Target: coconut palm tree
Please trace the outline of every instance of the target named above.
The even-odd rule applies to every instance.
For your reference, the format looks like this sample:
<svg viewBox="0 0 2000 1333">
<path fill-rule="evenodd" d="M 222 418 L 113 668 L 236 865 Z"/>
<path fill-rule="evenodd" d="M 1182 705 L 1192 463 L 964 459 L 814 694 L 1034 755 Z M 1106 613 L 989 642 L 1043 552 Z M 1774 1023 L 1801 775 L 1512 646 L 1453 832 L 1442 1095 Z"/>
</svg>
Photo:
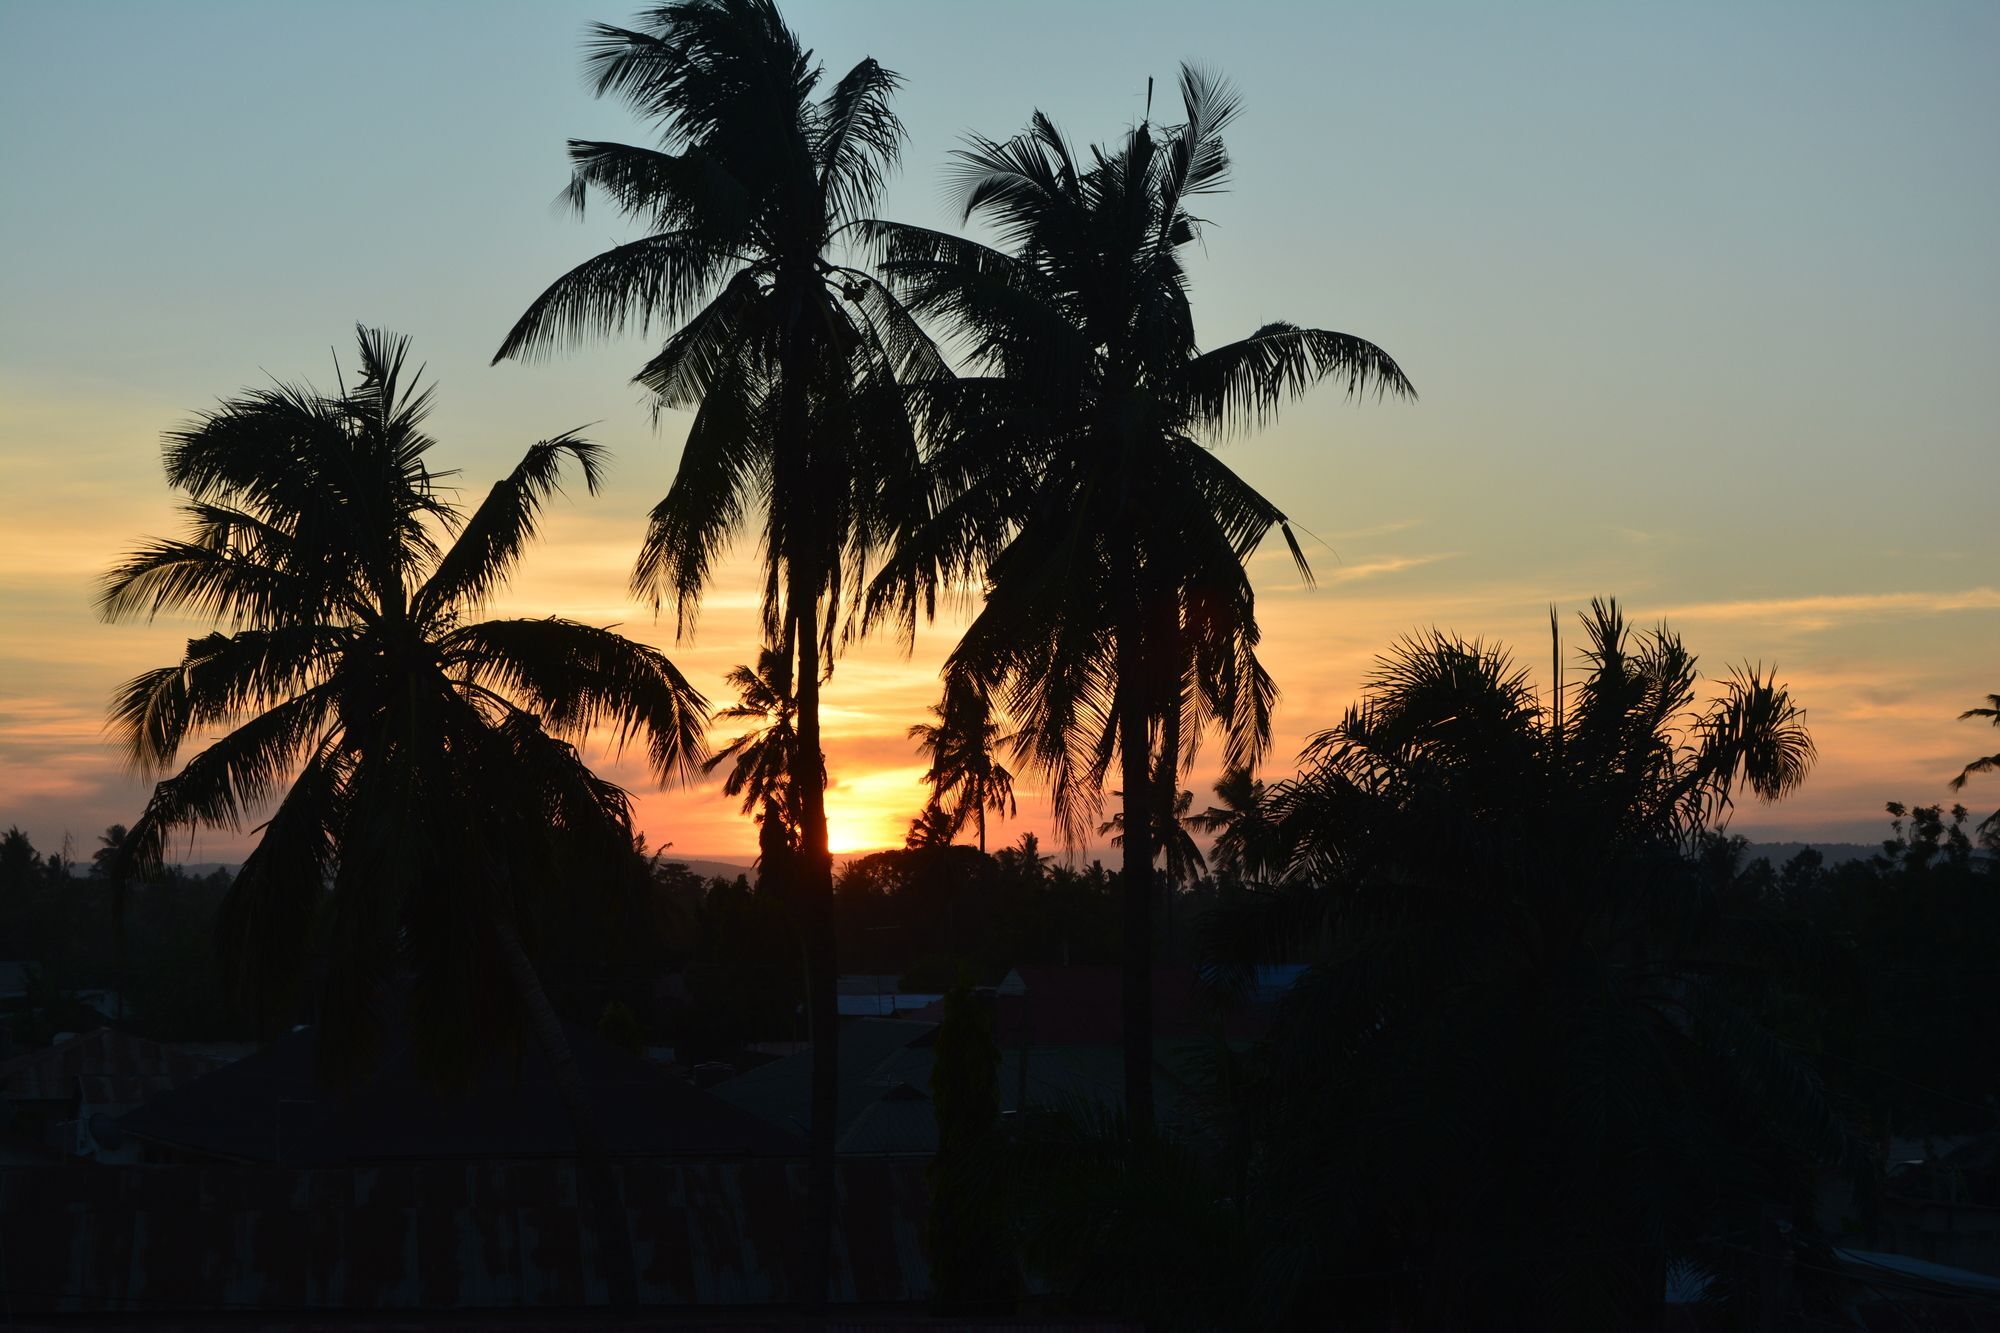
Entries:
<svg viewBox="0 0 2000 1333">
<path fill-rule="evenodd" d="M 948 841 L 962 830 L 968 819 L 976 825 L 978 850 L 987 851 L 987 811 L 1009 818 L 1017 811 L 1011 772 L 1000 763 L 995 752 L 1002 741 L 1001 728 L 992 720 L 991 696 L 975 682 L 963 677 L 948 677 L 941 701 L 930 709 L 936 722 L 912 725 L 908 734 L 931 761 L 924 780 L 933 789 L 928 809 L 943 812 Z"/>
<path fill-rule="evenodd" d="M 954 590 L 983 586 L 987 599 L 952 658 L 952 668 L 996 690 L 1018 727 L 1015 752 L 1050 776 L 1057 820 L 1073 845 L 1089 832 L 1113 763 L 1123 775 L 1126 1080 L 1130 1124 L 1142 1134 L 1152 1125 L 1150 938 L 1158 841 L 1171 812 L 1161 807 L 1205 731 L 1221 731 L 1227 764 L 1251 764 L 1267 744 L 1274 687 L 1256 657 L 1259 633 L 1245 561 L 1274 527 L 1305 566 L 1282 511 L 1237 477 L 1204 444 L 1267 420 L 1283 401 L 1330 377 L 1350 390 L 1410 394 L 1409 380 L 1379 346 L 1349 335 L 1273 322 L 1240 341 L 1203 351 L 1194 333 L 1184 256 L 1203 228 L 1191 207 L 1226 184 L 1230 161 L 1222 138 L 1239 105 L 1228 85 L 1192 68 L 1181 71 L 1182 123 L 1161 127 L 1146 119 L 1121 140 L 1080 157 L 1050 120 L 1037 112 L 1026 132 L 1005 142 L 976 137 L 958 154 L 954 188 L 964 218 L 988 223 L 1004 250 L 931 230 L 885 223 L 866 225 L 886 280 L 917 314 L 939 322 L 959 338 L 973 375 L 927 388 L 923 401 L 933 493 L 929 512 L 908 527 L 870 595 L 870 615 L 900 619 L 906 634 Z"/>
<path fill-rule="evenodd" d="M 1401 1304 L 1396 1326 L 1639 1327 L 1657 1313 L 1669 1258 L 1731 1263 L 1715 1236 L 1756 1225 L 1760 1205 L 1809 1191 L 1808 1161 L 1840 1160 L 1849 1143 L 1810 1070 L 1756 1020 L 1761 998 L 1779 984 L 1777 930 L 1700 857 L 1741 793 L 1772 801 L 1797 790 L 1815 756 L 1799 707 L 1772 675 L 1741 668 L 1703 700 L 1694 658 L 1667 628 L 1634 634 L 1614 603 L 1592 603 L 1582 676 L 1541 694 L 1501 648 L 1435 633 L 1406 640 L 1380 662 L 1359 705 L 1310 744 L 1300 776 L 1273 786 L 1268 801 L 1282 832 L 1284 882 L 1225 904 L 1210 921 L 1208 977 L 1247 987 L 1257 962 L 1301 952 L 1311 966 L 1284 1002 L 1259 1084 L 1242 1090 L 1264 1169 L 1265 1242 L 1280 1304 Z"/>
<path fill-rule="evenodd" d="M 1159 852 L 1160 865 L 1170 889 L 1180 889 L 1208 870 L 1207 859 L 1192 836 L 1190 829 L 1198 817 L 1191 815 L 1193 792 L 1179 789 L 1169 797 L 1162 796 L 1153 808 L 1168 806 L 1168 818 L 1162 821 L 1155 815 L 1153 841 Z M 1098 826 L 1098 835 L 1110 834 L 1113 848 L 1124 848 L 1126 841 L 1124 811 L 1118 811 Z M 1111 792 L 1114 801 L 1122 798 L 1122 791 Z"/>
<path fill-rule="evenodd" d="M 1213 863 L 1219 872 L 1240 879 L 1253 879 L 1265 873 L 1275 851 L 1273 844 L 1275 831 L 1266 808 L 1266 786 L 1246 768 L 1233 768 L 1222 775 L 1212 788 L 1220 803 L 1189 819 L 1191 826 L 1213 837 Z"/>
<path fill-rule="evenodd" d="M 759 820 L 777 819 L 779 833 L 787 846 L 796 849 L 802 817 L 790 783 L 797 766 L 797 703 L 792 691 L 790 655 L 766 648 L 760 655 L 756 668 L 738 664 L 725 678 L 738 692 L 740 702 L 714 714 L 715 722 L 750 722 L 752 727 L 712 754 L 703 764 L 707 773 L 729 764 L 723 787 L 725 795 L 741 798 L 741 810 Z"/>
<path fill-rule="evenodd" d="M 1951 786 L 1954 791 L 1962 790 L 1972 776 L 2000 770 L 2000 753 L 1976 759 L 1964 767 L 1952 781 Z M 2000 728 L 2000 694 L 1987 695 L 1988 706 L 1969 709 L 1961 714 L 1959 720 L 1985 718 Z M 1979 830 L 1990 838 L 2000 838 L 2000 810 L 1996 810 L 1978 825 Z"/>
<path fill-rule="evenodd" d="M 359 380 L 331 394 L 288 384 L 249 391 L 166 436 L 166 478 L 187 496 L 188 535 L 142 544 L 105 575 L 97 605 L 107 621 L 190 613 L 217 625 L 174 664 L 143 673 L 120 688 L 110 725 L 138 769 L 167 774 L 122 843 L 117 869 L 151 874 L 179 830 L 241 829 L 261 806 L 272 809 L 225 900 L 218 928 L 235 992 L 271 1020 L 287 1016 L 310 939 L 322 930 L 330 956 L 318 1040 L 330 1074 L 353 1077 L 372 1060 L 381 990 L 406 971 L 415 975 L 407 1006 L 416 1051 L 442 1079 L 462 1072 L 494 1044 L 530 1036 L 555 1068 L 597 1202 L 619 1302 L 636 1300 L 622 1220 L 575 1065 L 524 944 L 565 858 L 629 856 L 633 845 L 628 795 L 584 766 L 574 744 L 592 732 L 643 743 L 652 772 L 664 782 L 689 776 L 704 755 L 705 703 L 665 656 L 607 630 L 558 618 L 478 620 L 478 609 L 505 585 L 568 461 L 595 491 L 602 451 L 572 432 L 536 443 L 468 516 L 452 503 L 426 460 L 434 442 L 422 429 L 432 393 L 406 371 L 406 339 L 362 328 Z"/>
<path fill-rule="evenodd" d="M 658 605 L 671 599 L 682 635 L 692 631 L 700 597 L 732 535 L 761 509 L 764 638 L 792 661 L 797 700 L 798 885 L 811 975 L 814 1061 L 806 1291 L 820 1300 L 830 1251 L 837 1060 L 832 874 L 825 813 L 818 696 L 834 656 L 836 618 L 845 598 L 855 596 L 896 515 L 922 504 L 918 450 L 904 402 L 906 387 L 946 373 L 935 347 L 879 281 L 838 261 L 843 235 L 870 212 L 904 138 L 890 101 L 899 77 L 867 58 L 831 84 L 770 0 L 676 0 L 645 11 L 633 28 L 594 26 L 585 59 L 596 93 L 621 99 L 656 128 L 661 147 L 572 140 L 569 201 L 579 212 L 595 193 L 646 233 L 576 266 L 531 303 L 495 353 L 498 359 L 544 354 L 559 344 L 630 329 L 668 331 L 661 349 L 636 375 L 661 408 L 694 413 L 675 479 L 650 517 L 633 584 Z"/>
</svg>

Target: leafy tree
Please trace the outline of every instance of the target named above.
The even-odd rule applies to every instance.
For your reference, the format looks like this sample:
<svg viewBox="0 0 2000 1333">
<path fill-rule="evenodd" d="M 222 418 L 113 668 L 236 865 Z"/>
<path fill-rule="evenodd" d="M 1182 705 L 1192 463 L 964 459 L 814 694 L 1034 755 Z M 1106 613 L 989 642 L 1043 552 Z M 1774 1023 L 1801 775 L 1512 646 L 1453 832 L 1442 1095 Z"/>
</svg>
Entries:
<svg viewBox="0 0 2000 1333">
<path fill-rule="evenodd" d="M 2000 753 L 1978 758 L 1967 764 L 1952 781 L 1951 788 L 1955 791 L 1961 791 L 1972 776 L 2000 770 Z M 1960 714 L 1960 720 L 1984 717 L 2000 728 L 2000 693 L 1987 696 L 1988 706 L 1971 708 Z M 1978 829 L 1996 844 L 2000 846 L 2000 809 L 1996 811 L 1980 823 Z"/>
<path fill-rule="evenodd" d="M 933 1308 L 940 1314 L 1003 1308 L 1010 1303 L 1018 1283 L 1008 1246 L 999 1185 L 991 1169 L 1000 1129 L 999 1052 L 991 1003 L 980 999 L 963 976 L 945 996 L 930 1085 L 939 1143 L 929 1170 L 931 1202 L 925 1237 L 934 1285 Z"/>
<path fill-rule="evenodd" d="M 728 542 L 755 510 L 762 508 L 764 637 L 790 662 L 797 695 L 797 767 L 791 783 L 802 829 L 796 871 L 812 985 L 814 1068 L 806 1291 L 822 1299 L 830 1253 L 837 1070 L 831 856 L 827 838 L 818 692 L 832 665 L 838 609 L 857 590 L 896 517 L 921 502 L 918 450 L 905 405 L 905 386 L 946 374 L 935 348 L 880 282 L 836 260 L 843 235 L 870 212 L 899 154 L 904 129 L 889 105 L 899 77 L 866 58 L 831 85 L 769 0 L 677 0 L 645 11 L 634 28 L 596 25 L 585 58 L 596 93 L 620 98 L 658 129 L 660 148 L 572 140 L 570 201 L 579 211 L 594 192 L 648 233 L 582 263 L 535 299 L 503 341 L 495 361 L 630 327 L 671 330 L 660 350 L 636 376 L 662 408 L 694 411 L 674 483 L 652 512 L 633 582 L 642 593 L 674 603 L 681 632 L 692 631 L 700 596 Z"/>
<path fill-rule="evenodd" d="M 1795 875 L 1787 894 L 1796 911 L 1850 952 L 1852 965 L 1809 994 L 1812 1038 L 1829 1061 L 1828 1078 L 1866 1110 L 1877 1136 L 1978 1133 L 2000 1124 L 2000 1054 L 1990 1042 L 1967 1041 L 1964 1034 L 1992 1030 L 2000 1021 L 2000 977 L 1991 965 L 1991 941 L 2000 935 L 2000 879 L 1973 847 L 1966 808 L 1888 804 L 1892 831 L 1877 856 Z"/>
<path fill-rule="evenodd" d="M 1634 634 L 1614 603 L 1594 603 L 1586 618 L 1583 676 L 1541 695 L 1501 648 L 1435 633 L 1406 640 L 1379 663 L 1363 701 L 1309 746 L 1304 772 L 1269 793 L 1284 842 L 1287 884 L 1236 903 L 1211 925 L 1211 972 L 1244 984 L 1254 963 L 1304 941 L 1313 964 L 1288 997 L 1259 1075 L 1236 1099 L 1257 1144 L 1262 1315 L 1375 1302 L 1400 1311 L 1398 1327 L 1638 1327 L 1657 1315 L 1668 1259 L 1696 1259 L 1728 1274 L 1734 1254 L 1710 1238 L 1754 1225 L 1761 1203 L 1796 1204 L 1811 1193 L 1808 1163 L 1845 1160 L 1851 1144 L 1809 1067 L 1759 1020 L 1772 978 L 1760 907 L 1727 893 L 1702 854 L 1740 791 L 1773 801 L 1797 789 L 1815 757 L 1800 708 L 1771 676 L 1739 669 L 1702 700 L 1695 660 L 1667 628 Z"/>
<path fill-rule="evenodd" d="M 1162 804 L 1204 731 L 1221 730 L 1228 764 L 1250 764 L 1267 744 L 1274 687 L 1255 656 L 1259 634 L 1245 561 L 1275 526 L 1305 567 L 1280 510 L 1229 471 L 1202 443 L 1266 421 L 1284 400 L 1329 377 L 1350 389 L 1410 393 L 1409 382 L 1386 352 L 1359 337 L 1271 322 L 1241 341 L 1203 352 L 1195 336 L 1183 255 L 1202 235 L 1195 202 L 1225 186 L 1230 164 L 1222 134 L 1239 109 L 1234 92 L 1200 70 L 1182 70 L 1180 125 L 1141 124 L 1082 158 L 1044 114 L 1006 142 L 976 137 L 958 155 L 954 189 L 964 217 L 991 225 L 1005 251 L 935 231 L 881 222 L 867 225 L 885 277 L 918 314 L 939 321 L 961 340 L 975 374 L 924 392 L 935 505 L 910 528 L 871 593 L 871 611 L 913 628 L 943 594 L 983 580 L 987 597 L 948 668 L 995 690 L 1018 727 L 1015 752 L 1050 776 L 1058 822 L 1074 842 L 1090 829 L 1112 764 L 1121 766 L 1124 816 L 1126 1090 L 1133 1130 L 1152 1126 L 1150 942 L 1158 845 L 1171 813 Z"/>
<path fill-rule="evenodd" d="M 182 661 L 136 676 L 117 693 L 109 721 L 133 765 L 162 779 L 113 866 L 155 875 L 177 830 L 242 828 L 258 807 L 273 806 L 221 909 L 223 960 L 239 993 L 269 1021 L 288 1011 L 311 938 L 323 926 L 329 962 L 318 1043 L 333 1074 L 355 1074 L 371 1059 L 381 990 L 405 967 L 416 976 L 407 1007 L 417 1052 L 443 1078 L 464 1069 L 492 1045 L 530 1034 L 556 1070 L 596 1200 L 621 1305 L 637 1299 L 614 1193 L 573 1059 L 522 940 L 566 857 L 629 858 L 633 844 L 627 793 L 587 769 L 572 743 L 602 727 L 617 741 L 641 740 L 661 781 L 688 776 L 703 756 L 704 701 L 662 654 L 606 630 L 562 619 L 476 620 L 530 541 L 567 458 L 595 491 L 601 450 L 571 432 L 537 443 L 468 516 L 442 496 L 423 425 L 432 395 L 405 372 L 407 339 L 362 328 L 359 379 L 331 394 L 286 384 L 245 392 L 166 437 L 167 480 L 187 495 L 188 536 L 144 543 L 105 575 L 98 604 L 107 621 L 185 612 L 225 627 L 190 641 Z M 196 737 L 220 731 L 221 739 L 186 755 Z"/>
<path fill-rule="evenodd" d="M 970 820 L 976 824 L 978 850 L 986 852 L 986 818 L 988 810 L 1008 818 L 1016 812 L 1012 773 L 1000 763 L 995 752 L 1002 741 L 1001 728 L 993 721 L 990 697 L 974 680 L 948 675 L 942 700 L 930 710 L 936 722 L 915 724 L 908 732 L 931 761 L 924 780 L 933 789 L 928 810 L 942 813 L 947 842 Z"/>
</svg>

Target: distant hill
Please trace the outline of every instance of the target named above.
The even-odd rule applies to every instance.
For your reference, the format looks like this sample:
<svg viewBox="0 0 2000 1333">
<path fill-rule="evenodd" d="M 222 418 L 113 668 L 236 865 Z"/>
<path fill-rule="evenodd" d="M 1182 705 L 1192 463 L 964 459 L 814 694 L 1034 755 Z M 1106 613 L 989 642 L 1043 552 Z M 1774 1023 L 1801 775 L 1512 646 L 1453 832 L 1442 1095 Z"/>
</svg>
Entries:
<svg viewBox="0 0 2000 1333">
<path fill-rule="evenodd" d="M 754 876 L 754 870 L 749 864 L 717 860 L 674 857 L 670 852 L 664 859 L 667 863 L 683 865 L 696 874 L 706 878 L 720 878 L 731 881 L 740 876 Z"/>
<path fill-rule="evenodd" d="M 1820 854 L 1825 865 L 1829 867 L 1857 860 L 1865 860 L 1880 851 L 1880 843 L 1854 843 L 1750 842 L 1746 852 L 1746 863 L 1761 858 L 1768 859 L 1774 867 L 1781 866 L 1803 850 L 1810 848 Z"/>
</svg>

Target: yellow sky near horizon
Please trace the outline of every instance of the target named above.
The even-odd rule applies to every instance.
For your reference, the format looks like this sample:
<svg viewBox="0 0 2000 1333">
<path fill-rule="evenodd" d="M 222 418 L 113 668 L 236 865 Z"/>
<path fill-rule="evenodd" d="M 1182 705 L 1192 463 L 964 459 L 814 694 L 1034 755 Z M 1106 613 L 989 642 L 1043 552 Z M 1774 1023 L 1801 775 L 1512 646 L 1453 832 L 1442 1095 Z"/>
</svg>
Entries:
<svg viewBox="0 0 2000 1333">
<path fill-rule="evenodd" d="M 1317 586 L 1306 589 L 1275 542 L 1255 558 L 1267 662 L 1283 689 L 1267 776 L 1282 776 L 1311 732 L 1330 724 L 1357 695 L 1372 659 L 1402 633 L 1432 625 L 1504 642 L 1546 682 L 1548 604 L 1574 613 L 1594 594 L 1621 595 L 1636 624 L 1670 621 L 1715 675 L 1736 660 L 1774 661 L 1805 704 L 1822 759 L 1804 793 L 1780 807 L 1742 809 L 1735 825 L 1751 837 L 1869 839 L 1883 800 L 1948 800 L 1942 785 L 1984 737 L 1954 720 L 1953 705 L 1979 697 L 1978 657 L 1958 650 L 1969 627 L 1995 623 L 2000 589 L 1974 582 L 1890 591 L 1695 600 L 1647 594 L 1653 541 L 1634 533 L 1603 533 L 1598 579 L 1482 573 L 1476 553 L 1452 548 L 1421 518 L 1395 518 L 1317 533 L 1311 549 Z M 151 457 L 161 413 L 153 407 L 109 408 L 86 429 L 60 411 L 35 412 L 31 395 L 0 401 L 0 438 L 38 437 L 46 444 L 14 478 L 62 521 L 17 521 L 0 532 L 0 660 L 8 670 L 0 701 L 0 820 L 23 823 L 46 849 L 70 834 L 85 853 L 99 827 L 130 820 L 143 805 L 145 784 L 124 770 L 102 732 L 103 705 L 120 680 L 173 657 L 199 624 L 100 625 L 88 606 L 95 577 L 134 538 L 172 530 L 171 498 L 162 483 L 109 486 Z M 616 458 L 606 496 L 558 498 L 513 584 L 489 610 L 494 615 L 566 614 L 663 647 L 716 705 L 726 702 L 722 674 L 752 656 L 756 637 L 756 558 L 746 539 L 727 562 L 689 643 L 675 643 L 672 620 L 632 601 L 624 586 L 646 496 L 626 493 Z M 832 844 L 840 854 L 897 845 L 924 798 L 922 763 L 905 733 L 935 698 L 938 666 L 963 616 L 924 629 L 912 654 L 884 635 L 846 651 L 824 696 Z M 634 792 L 639 824 L 651 842 L 690 857 L 747 860 L 755 855 L 754 829 L 712 785 L 659 792 L 638 762 L 598 744 L 587 748 L 593 762 Z M 988 839 L 997 847 L 1030 828 L 1054 842 L 1039 779 L 1022 775 L 1018 819 L 993 821 Z M 209 833 L 187 846 L 188 860 L 235 859 L 246 836 Z M 1215 776 L 1212 750 L 1194 782 L 1201 797 Z M 488 478 L 465 475 L 464 492 L 475 497 Z M 448 438 L 433 457 L 443 467 L 455 461 Z"/>
</svg>

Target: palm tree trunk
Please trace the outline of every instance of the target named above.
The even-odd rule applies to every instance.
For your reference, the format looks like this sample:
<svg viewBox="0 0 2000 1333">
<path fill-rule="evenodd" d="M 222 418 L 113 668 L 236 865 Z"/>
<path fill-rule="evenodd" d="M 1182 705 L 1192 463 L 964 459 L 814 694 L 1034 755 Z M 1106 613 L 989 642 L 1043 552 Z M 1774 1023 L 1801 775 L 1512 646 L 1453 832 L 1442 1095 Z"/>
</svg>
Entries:
<svg viewBox="0 0 2000 1333">
<path fill-rule="evenodd" d="M 838 1021 L 832 871 L 825 803 L 825 782 L 819 723 L 820 661 L 817 591 L 795 575 L 791 595 L 798 645 L 797 703 L 799 772 L 796 777 L 802 820 L 799 892 L 807 954 L 809 1037 L 812 1053 L 806 1247 L 801 1297 L 812 1309 L 824 1306 L 830 1297 L 835 1187 L 835 1142 L 838 1130 Z"/>
<path fill-rule="evenodd" d="M 1153 787 L 1147 703 L 1149 692 L 1141 645 L 1135 591 L 1133 612 L 1120 627 L 1116 649 L 1119 699 L 1118 725 L 1123 785 L 1123 1031 L 1126 1108 L 1130 1132 L 1135 1137 L 1149 1136 L 1154 1128 L 1152 986 L 1152 913 L 1154 890 L 1154 830 L 1151 803 Z"/>
<path fill-rule="evenodd" d="M 604 1267 L 611 1305 L 619 1310 L 637 1310 L 638 1298 L 635 1255 L 619 1187 L 587 1097 L 575 1058 L 533 965 L 511 923 L 501 919 L 493 925 L 502 955 L 536 1044 L 553 1068 L 557 1089 L 569 1117 L 575 1142 L 580 1192 Z"/>
</svg>

